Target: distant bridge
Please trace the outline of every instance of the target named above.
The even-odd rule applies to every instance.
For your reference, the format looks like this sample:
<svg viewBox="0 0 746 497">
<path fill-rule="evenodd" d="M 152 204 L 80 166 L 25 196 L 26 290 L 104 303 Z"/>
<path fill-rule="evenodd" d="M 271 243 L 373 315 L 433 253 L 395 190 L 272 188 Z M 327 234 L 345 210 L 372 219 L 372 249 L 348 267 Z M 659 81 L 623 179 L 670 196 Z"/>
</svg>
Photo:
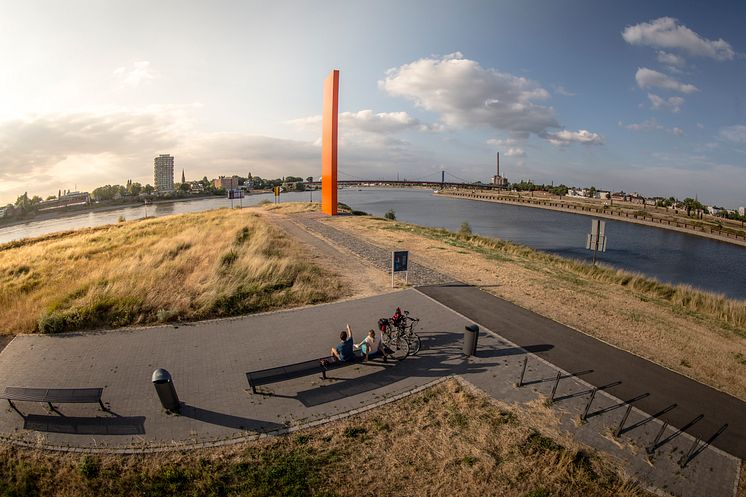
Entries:
<svg viewBox="0 0 746 497">
<path fill-rule="evenodd" d="M 338 180 L 338 185 L 349 186 L 416 186 L 436 188 L 449 188 L 453 187 L 466 188 L 493 189 L 500 189 L 500 186 L 492 184 L 469 182 L 444 170 L 430 174 L 427 176 L 410 180 L 363 179 L 341 172 L 339 174 L 353 179 Z M 306 185 L 313 186 L 321 186 L 321 181 L 306 182 Z M 446 176 L 449 176 L 448 181 L 446 181 Z M 432 178 L 437 175 L 440 178 Z"/>
<path fill-rule="evenodd" d="M 355 180 L 338 180 L 338 185 L 351 186 L 418 186 L 438 188 L 458 187 L 465 188 L 494 189 L 500 189 L 498 185 L 479 183 L 450 182 L 430 181 L 396 180 L 384 180 L 380 179 L 376 180 L 357 179 Z M 321 186 L 321 181 L 314 181 L 310 182 L 305 182 L 306 185 L 313 186 Z"/>
</svg>

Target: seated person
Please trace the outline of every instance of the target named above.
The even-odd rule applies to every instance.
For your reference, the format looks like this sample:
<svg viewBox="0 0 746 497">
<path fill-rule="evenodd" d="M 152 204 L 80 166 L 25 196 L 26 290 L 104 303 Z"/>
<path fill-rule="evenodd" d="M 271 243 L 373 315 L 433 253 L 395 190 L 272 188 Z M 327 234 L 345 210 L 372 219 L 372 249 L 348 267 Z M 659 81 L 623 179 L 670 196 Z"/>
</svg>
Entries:
<svg viewBox="0 0 746 497">
<path fill-rule="evenodd" d="M 366 337 L 356 348 L 362 352 L 366 361 L 369 360 L 370 357 L 383 352 L 382 347 L 380 334 L 376 334 L 375 330 L 371 329 Z"/>
<path fill-rule="evenodd" d="M 350 326 L 351 325 L 347 324 L 347 330 L 340 333 L 341 342 L 331 349 L 331 356 L 337 360 L 343 362 L 355 360 L 354 347 L 354 343 Z"/>
</svg>

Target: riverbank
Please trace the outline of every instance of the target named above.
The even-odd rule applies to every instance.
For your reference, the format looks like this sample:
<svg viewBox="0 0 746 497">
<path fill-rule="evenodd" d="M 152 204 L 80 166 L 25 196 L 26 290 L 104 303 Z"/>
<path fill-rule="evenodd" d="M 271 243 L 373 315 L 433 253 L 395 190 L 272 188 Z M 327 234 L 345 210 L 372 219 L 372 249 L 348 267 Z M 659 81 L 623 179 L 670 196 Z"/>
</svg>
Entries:
<svg viewBox="0 0 746 497">
<path fill-rule="evenodd" d="M 12 221 L 6 221 L 0 218 L 0 230 L 6 228 L 38 222 L 68 218 L 90 213 L 97 213 L 132 208 L 139 208 L 145 205 L 143 202 L 126 202 L 128 203 L 110 204 L 92 204 L 86 207 L 67 209 L 60 209 L 48 212 L 42 213 L 30 218 L 17 219 Z M 146 205 L 154 207 L 160 205 L 165 205 L 182 202 L 206 200 L 217 198 L 225 198 L 214 195 L 197 195 L 194 196 L 151 201 Z M 247 196 L 267 194 L 271 192 L 269 189 L 265 191 L 255 191 L 248 194 Z"/>
<path fill-rule="evenodd" d="M 657 216 L 652 213 L 641 208 L 634 209 L 626 205 L 624 209 L 610 207 L 598 207 L 581 203 L 572 203 L 556 199 L 547 198 L 498 194 L 488 191 L 458 191 L 446 190 L 437 194 L 446 197 L 457 198 L 511 205 L 517 205 L 582 215 L 655 227 L 702 237 L 746 247 L 746 232 L 735 228 L 719 228 L 715 225 L 693 220 L 686 222 L 670 219 L 671 216 Z"/>
<path fill-rule="evenodd" d="M 0 247 L 0 333 L 9 334 L 42 332 L 49 333 L 212 318 L 244 314 L 334 300 L 344 295 L 346 291 L 336 274 L 316 265 L 307 258 L 297 242 L 269 224 L 255 211 L 222 209 L 200 213 L 139 220 L 7 243 Z"/>
</svg>

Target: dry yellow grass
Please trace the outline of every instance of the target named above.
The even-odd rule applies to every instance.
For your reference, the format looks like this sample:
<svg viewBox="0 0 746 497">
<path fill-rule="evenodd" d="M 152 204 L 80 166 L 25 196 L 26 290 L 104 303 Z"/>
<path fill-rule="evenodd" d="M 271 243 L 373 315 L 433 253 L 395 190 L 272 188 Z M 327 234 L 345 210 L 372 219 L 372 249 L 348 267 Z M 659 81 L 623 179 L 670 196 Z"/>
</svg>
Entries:
<svg viewBox="0 0 746 497">
<path fill-rule="evenodd" d="M 564 259 L 507 242 L 481 237 L 466 237 L 440 230 L 424 228 L 367 217 L 339 218 L 330 221 L 336 227 L 353 233 L 374 244 L 390 249 L 407 247 L 416 260 L 467 283 L 473 284 L 523 307 L 568 325 L 745 400 L 746 396 L 746 303 L 680 286 L 672 287 L 641 276 Z"/>
<path fill-rule="evenodd" d="M 6 447 L 0 450 L 0 491 L 10 495 L 84 496 L 89 495 L 236 495 L 449 496 L 457 495 L 472 496 L 499 495 L 507 497 L 574 496 L 584 495 L 633 497 L 650 495 L 615 471 L 612 463 L 554 430 L 551 423 L 537 425 L 516 409 L 450 380 L 414 396 L 346 420 L 288 436 L 226 448 L 143 456 L 100 456 L 60 455 Z"/>
<path fill-rule="evenodd" d="M 8 334 L 42 331 L 53 332 L 235 315 L 332 300 L 344 294 L 337 276 L 308 262 L 296 242 L 262 220 L 255 210 L 221 210 L 136 221 L 0 245 L 0 332 Z"/>
</svg>

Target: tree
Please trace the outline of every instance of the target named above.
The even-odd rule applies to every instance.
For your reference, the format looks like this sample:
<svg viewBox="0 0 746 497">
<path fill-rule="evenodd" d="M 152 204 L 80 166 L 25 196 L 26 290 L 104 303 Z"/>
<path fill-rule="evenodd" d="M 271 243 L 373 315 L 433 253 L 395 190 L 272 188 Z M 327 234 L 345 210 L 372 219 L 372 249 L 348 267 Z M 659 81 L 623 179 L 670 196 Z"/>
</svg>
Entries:
<svg viewBox="0 0 746 497">
<path fill-rule="evenodd" d="M 148 184 L 146 184 L 142 189 L 143 193 L 147 194 L 149 195 L 153 193 L 155 189 L 154 188 L 152 185 Z"/>
<path fill-rule="evenodd" d="M 51 195 L 46 198 L 47 201 L 52 200 L 58 199 L 57 198 L 55 195 Z"/>
</svg>

